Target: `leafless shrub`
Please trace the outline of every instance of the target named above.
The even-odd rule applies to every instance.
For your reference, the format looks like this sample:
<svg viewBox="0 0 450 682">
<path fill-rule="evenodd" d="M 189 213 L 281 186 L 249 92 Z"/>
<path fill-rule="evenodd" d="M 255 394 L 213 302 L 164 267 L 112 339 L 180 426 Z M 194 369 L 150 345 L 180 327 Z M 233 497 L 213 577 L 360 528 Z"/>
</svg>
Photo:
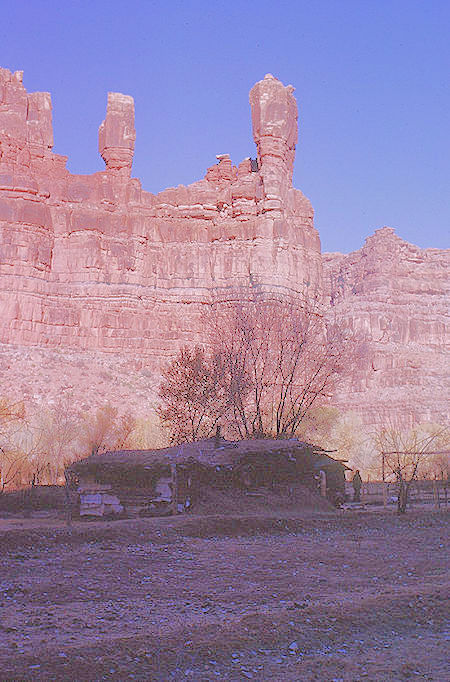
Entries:
<svg viewBox="0 0 450 682">
<path fill-rule="evenodd" d="M 85 454 L 96 454 L 110 450 L 123 449 L 126 445 L 135 427 L 135 419 L 129 414 L 124 414 L 120 415 L 118 409 L 110 405 L 106 405 L 90 413 L 85 413 L 82 418 L 79 428 L 79 433 L 80 453 Z"/>
<path fill-rule="evenodd" d="M 407 508 L 409 491 L 412 483 L 425 471 L 435 456 L 445 455 L 449 450 L 450 432 L 449 428 L 430 424 L 410 426 L 404 424 L 401 420 L 390 417 L 384 417 L 374 435 L 374 442 L 380 458 L 383 479 L 395 478 L 399 486 L 398 501 L 398 513 L 405 513 Z"/>
</svg>

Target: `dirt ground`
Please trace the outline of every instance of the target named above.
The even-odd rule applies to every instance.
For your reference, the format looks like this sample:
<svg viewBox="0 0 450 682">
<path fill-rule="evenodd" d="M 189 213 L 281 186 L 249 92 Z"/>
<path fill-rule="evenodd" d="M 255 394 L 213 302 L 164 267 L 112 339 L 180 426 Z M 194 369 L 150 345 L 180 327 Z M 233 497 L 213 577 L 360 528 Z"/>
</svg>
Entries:
<svg viewBox="0 0 450 682">
<path fill-rule="evenodd" d="M 444 511 L 413 511 L 401 519 L 390 511 L 352 512 L 294 515 L 287 512 L 269 515 L 214 517 L 199 516 L 92 523 L 76 522 L 70 535 L 62 522 L 49 519 L 0 519 L 0 681 L 9 680 L 231 680 L 344 681 L 449 680 L 448 578 L 448 513 Z"/>
</svg>

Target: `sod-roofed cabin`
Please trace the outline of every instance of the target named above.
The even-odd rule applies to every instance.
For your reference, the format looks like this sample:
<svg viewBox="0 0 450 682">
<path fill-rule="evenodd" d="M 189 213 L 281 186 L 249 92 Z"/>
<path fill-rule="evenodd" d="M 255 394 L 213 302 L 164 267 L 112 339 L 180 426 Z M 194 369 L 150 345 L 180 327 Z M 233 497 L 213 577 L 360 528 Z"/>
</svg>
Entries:
<svg viewBox="0 0 450 682">
<path fill-rule="evenodd" d="M 219 437 L 156 450 L 126 450 L 96 454 L 72 464 L 66 471 L 66 477 L 77 485 L 81 516 L 108 516 L 167 515 L 186 512 L 195 506 L 201 488 L 239 488 L 245 491 L 302 484 L 325 494 L 335 504 L 345 499 L 345 464 L 319 447 L 294 439 L 286 440 L 262 439 L 231 442 Z"/>
</svg>

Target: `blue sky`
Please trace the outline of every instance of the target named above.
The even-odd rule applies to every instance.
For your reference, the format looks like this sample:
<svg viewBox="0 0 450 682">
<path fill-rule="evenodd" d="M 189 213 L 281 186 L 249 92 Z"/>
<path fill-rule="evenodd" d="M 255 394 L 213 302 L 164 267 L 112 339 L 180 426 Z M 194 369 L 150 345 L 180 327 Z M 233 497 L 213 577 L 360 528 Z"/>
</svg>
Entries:
<svg viewBox="0 0 450 682">
<path fill-rule="evenodd" d="M 0 43 L 0 66 L 24 72 L 24 85 L 29 91 L 42 90 L 52 92 L 55 151 L 69 156 L 68 168 L 73 172 L 90 173 L 104 168 L 97 150 L 97 129 L 105 114 L 107 91 L 120 91 L 135 97 L 137 138 L 133 175 L 140 178 L 145 189 L 155 192 L 169 186 L 187 184 L 201 178 L 219 153 L 230 153 L 234 163 L 256 153 L 252 137 L 248 93 L 253 84 L 269 72 L 295 87 L 301 119 L 294 182 L 312 201 L 324 251 L 359 249 L 366 237 L 382 225 L 394 226 L 401 237 L 423 247 L 448 247 L 450 220 L 450 0 L 312 0 L 272 1 L 196 0 L 176 1 L 96 0 L 17 0 L 1 4 Z"/>
</svg>

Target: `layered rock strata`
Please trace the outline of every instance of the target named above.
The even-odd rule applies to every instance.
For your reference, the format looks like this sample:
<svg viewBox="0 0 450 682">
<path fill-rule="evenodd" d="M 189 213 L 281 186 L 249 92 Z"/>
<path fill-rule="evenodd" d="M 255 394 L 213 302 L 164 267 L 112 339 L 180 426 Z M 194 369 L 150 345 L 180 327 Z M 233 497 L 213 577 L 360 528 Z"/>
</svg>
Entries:
<svg viewBox="0 0 450 682">
<path fill-rule="evenodd" d="M 450 405 L 448 359 L 450 342 L 449 294 L 450 250 L 422 249 L 407 242 L 397 236 L 392 228 L 384 227 L 367 239 L 363 248 L 347 255 L 337 253 L 323 254 L 324 276 L 324 294 L 332 315 L 354 329 L 362 340 L 360 351 L 346 385 L 341 387 L 333 401 L 344 409 L 359 412 L 367 424 L 375 424 L 388 416 L 401 416 L 415 422 L 433 421 L 443 424 L 448 423 Z"/>
<path fill-rule="evenodd" d="M 236 168 L 227 154 L 220 154 L 203 179 L 191 185 L 168 189 L 156 195 L 143 191 L 139 180 L 130 177 L 135 138 L 133 98 L 118 93 L 108 94 L 107 115 L 99 130 L 99 146 L 106 170 L 89 176 L 69 174 L 65 157 L 52 153 L 51 100 L 47 93 L 26 94 L 20 74 L 0 69 L 0 307 L 0 342 L 124 353 L 153 358 L 155 368 L 183 343 L 202 337 L 201 308 L 215 297 L 225 297 L 238 288 L 252 286 L 296 292 L 306 281 L 317 287 L 321 281 L 320 241 L 313 224 L 312 206 L 301 192 L 292 188 L 292 167 L 297 131 L 297 106 L 291 90 L 269 75 L 254 88 L 251 94 L 254 135 L 258 151 L 257 160 L 244 159 Z"/>
</svg>

